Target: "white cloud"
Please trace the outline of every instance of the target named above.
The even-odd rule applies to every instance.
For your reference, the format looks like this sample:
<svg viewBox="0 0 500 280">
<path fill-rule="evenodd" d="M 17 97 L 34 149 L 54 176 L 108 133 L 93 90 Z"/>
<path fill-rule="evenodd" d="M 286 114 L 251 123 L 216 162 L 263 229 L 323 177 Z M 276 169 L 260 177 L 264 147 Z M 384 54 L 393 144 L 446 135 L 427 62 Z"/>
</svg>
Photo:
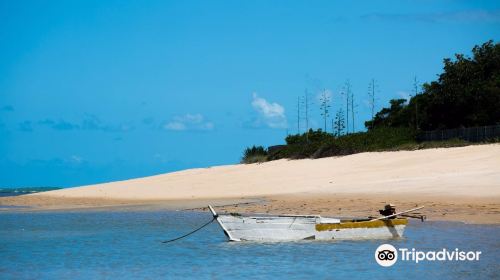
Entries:
<svg viewBox="0 0 500 280">
<path fill-rule="evenodd" d="M 200 114 L 188 114 L 190 113 L 180 116 L 175 116 L 172 120 L 167 122 L 161 127 L 166 130 L 182 131 L 187 130 L 213 130 L 216 126 L 211 122 L 205 121 L 204 116 Z"/>
<path fill-rule="evenodd" d="M 285 115 L 285 110 L 283 106 L 275 102 L 271 103 L 265 99 L 258 96 L 257 93 L 253 93 L 252 107 L 258 112 L 260 120 L 268 126 L 272 128 L 287 128 L 287 121 Z"/>
<path fill-rule="evenodd" d="M 171 121 L 173 122 L 169 122 L 164 125 L 163 128 L 169 130 L 185 130 L 186 128 L 186 127 L 183 123 L 175 121 Z"/>
<path fill-rule="evenodd" d="M 204 117 L 200 114 L 189 114 L 189 113 L 183 116 L 176 116 L 174 119 L 180 122 L 190 123 L 197 124 L 203 122 Z"/>
</svg>

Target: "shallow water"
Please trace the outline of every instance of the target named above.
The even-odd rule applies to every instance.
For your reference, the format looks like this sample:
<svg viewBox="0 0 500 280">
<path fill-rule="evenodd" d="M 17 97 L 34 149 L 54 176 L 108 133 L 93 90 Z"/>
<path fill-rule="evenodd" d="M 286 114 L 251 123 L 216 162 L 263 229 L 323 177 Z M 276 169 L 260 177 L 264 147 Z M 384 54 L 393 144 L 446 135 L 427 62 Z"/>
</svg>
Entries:
<svg viewBox="0 0 500 280">
<path fill-rule="evenodd" d="M 323 242 L 311 241 L 280 243 L 229 243 L 215 222 L 188 238 L 162 245 L 161 241 L 184 234 L 211 219 L 211 215 L 206 213 L 183 212 L 56 212 L 32 213 L 10 212 L 0 213 L 0 279 L 96 279 L 223 278 L 239 279 L 256 278 L 302 279 L 306 278 L 337 279 L 348 277 L 355 279 L 399 279 L 403 277 L 430 279 L 438 278 L 445 279 L 488 279 L 500 277 L 500 227 L 441 222 L 412 222 L 407 229 L 405 238 L 397 240 L 375 241 Z M 394 266 L 386 268 L 379 266 L 374 259 L 374 250 L 382 243 L 389 243 L 397 247 L 415 248 L 419 250 L 439 250 L 443 248 L 482 251 L 480 260 L 473 262 L 448 261 L 444 262 L 423 262 L 419 263 L 398 261 Z"/>
</svg>

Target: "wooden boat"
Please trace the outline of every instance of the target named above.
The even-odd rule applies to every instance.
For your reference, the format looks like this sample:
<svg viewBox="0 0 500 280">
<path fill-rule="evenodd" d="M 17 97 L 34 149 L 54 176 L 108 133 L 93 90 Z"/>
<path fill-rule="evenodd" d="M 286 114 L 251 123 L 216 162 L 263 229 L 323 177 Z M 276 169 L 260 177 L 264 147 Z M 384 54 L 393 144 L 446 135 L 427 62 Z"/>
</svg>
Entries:
<svg viewBox="0 0 500 280">
<path fill-rule="evenodd" d="M 415 211 L 424 207 L 412 209 L 395 214 L 373 219 L 369 218 L 350 219 L 332 218 L 324 217 L 317 215 L 246 215 L 234 213 L 226 214 L 217 214 L 213 208 L 209 205 L 210 210 L 225 234 L 230 241 L 286 241 L 309 240 L 344 240 L 367 239 L 380 239 L 397 238 L 402 237 L 408 220 L 403 214 Z M 423 220 L 425 216 L 417 216 Z"/>
</svg>

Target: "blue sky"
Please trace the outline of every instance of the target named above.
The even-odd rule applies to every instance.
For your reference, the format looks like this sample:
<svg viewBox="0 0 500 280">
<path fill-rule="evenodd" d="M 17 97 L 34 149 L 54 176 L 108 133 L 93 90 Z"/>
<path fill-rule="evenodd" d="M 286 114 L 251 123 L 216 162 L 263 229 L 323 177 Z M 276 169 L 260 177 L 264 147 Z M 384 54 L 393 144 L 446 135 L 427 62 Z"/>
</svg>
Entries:
<svg viewBox="0 0 500 280">
<path fill-rule="evenodd" d="M 333 95 L 333 112 L 343 103 L 340 91 L 346 80 L 350 79 L 356 102 L 356 129 L 361 130 L 370 113 L 367 94 L 368 83 L 373 77 L 378 83 L 376 108 L 380 110 L 391 98 L 407 97 L 411 92 L 414 75 L 422 82 L 432 81 L 442 69 L 442 59 L 457 53 L 470 53 L 471 48 L 490 39 L 497 40 L 500 34 L 500 1 L 167 1 L 87 1 L 0 1 L 0 187 L 39 186 L 73 186 L 150 175 L 187 168 L 237 163 L 244 147 L 254 144 L 269 145 L 282 143 L 287 132 L 297 133 L 296 99 L 307 89 L 312 97 L 311 123 L 314 128 L 322 124 L 317 97 L 325 89 Z"/>
</svg>

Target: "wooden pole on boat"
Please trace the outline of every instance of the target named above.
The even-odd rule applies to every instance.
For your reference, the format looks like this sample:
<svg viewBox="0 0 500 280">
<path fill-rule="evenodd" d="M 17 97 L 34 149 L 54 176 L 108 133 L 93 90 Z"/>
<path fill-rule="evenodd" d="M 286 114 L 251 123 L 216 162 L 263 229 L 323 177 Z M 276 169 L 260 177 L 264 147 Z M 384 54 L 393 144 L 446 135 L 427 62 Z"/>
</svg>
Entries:
<svg viewBox="0 0 500 280">
<path fill-rule="evenodd" d="M 381 220 L 386 219 L 388 218 L 397 216 L 403 214 L 411 212 L 424 208 L 426 206 L 422 206 L 420 207 L 419 207 L 408 210 L 394 214 L 377 218 L 370 220 L 371 221 Z"/>
<path fill-rule="evenodd" d="M 213 216 L 216 220 L 223 230 L 224 234 L 228 237 L 230 241 L 240 241 L 240 240 L 231 236 L 231 235 L 223 224 L 219 219 L 219 216 L 215 211 L 211 205 L 208 205 L 208 207 L 211 212 Z"/>
</svg>

